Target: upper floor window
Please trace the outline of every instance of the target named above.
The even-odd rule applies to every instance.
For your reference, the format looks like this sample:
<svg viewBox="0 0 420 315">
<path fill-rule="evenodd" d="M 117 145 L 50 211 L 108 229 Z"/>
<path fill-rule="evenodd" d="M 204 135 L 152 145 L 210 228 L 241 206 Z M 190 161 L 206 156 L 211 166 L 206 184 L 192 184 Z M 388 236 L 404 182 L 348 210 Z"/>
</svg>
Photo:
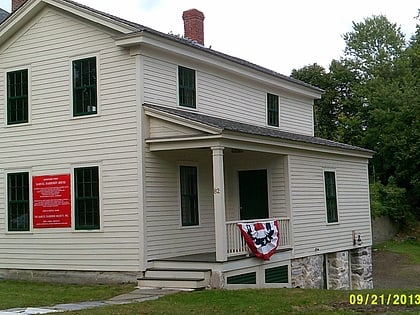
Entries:
<svg viewBox="0 0 420 315">
<path fill-rule="evenodd" d="M 72 67 L 73 69 L 73 116 L 80 116 L 92 114 L 97 114 L 97 74 L 96 57 L 92 57 L 90 58 L 82 59 L 73 61 Z"/>
<path fill-rule="evenodd" d="M 196 87 L 195 70 L 179 66 L 178 69 L 178 76 L 179 98 L 179 105 L 182 106 L 192 108 L 196 108 Z"/>
<path fill-rule="evenodd" d="M 8 231 L 29 231 L 29 223 L 30 225 L 29 216 L 30 207 L 29 204 L 29 172 L 21 172 L 19 173 L 11 173 L 7 174 L 7 198 L 8 220 Z"/>
<path fill-rule="evenodd" d="M 279 127 L 279 98 L 278 96 L 273 94 L 267 93 L 267 124 L 270 126 Z"/>
<path fill-rule="evenodd" d="M 24 123 L 28 123 L 28 69 L 23 70 L 15 71 L 7 73 L 7 123 L 8 125 Z"/>
<path fill-rule="evenodd" d="M 325 194 L 326 200 L 327 218 L 327 222 L 329 223 L 333 223 L 338 222 L 338 213 L 337 200 L 336 185 L 335 172 L 331 171 L 326 171 L 324 172 Z"/>
<path fill-rule="evenodd" d="M 74 172 L 75 198 L 75 230 L 91 230 L 100 228 L 100 213 L 99 190 L 99 169 L 96 165 L 95 167 L 89 167 L 75 168 Z"/>
<path fill-rule="evenodd" d="M 181 208 L 182 226 L 193 226 L 199 224 L 198 195 L 197 168 L 198 167 L 192 166 L 180 166 L 180 184 L 181 204 Z"/>
</svg>

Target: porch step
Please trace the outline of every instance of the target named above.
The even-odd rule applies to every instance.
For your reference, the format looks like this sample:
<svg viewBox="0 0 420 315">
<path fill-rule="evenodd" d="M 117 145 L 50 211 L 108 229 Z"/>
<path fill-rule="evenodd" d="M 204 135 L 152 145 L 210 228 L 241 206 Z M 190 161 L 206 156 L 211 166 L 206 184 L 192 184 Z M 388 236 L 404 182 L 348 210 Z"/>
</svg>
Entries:
<svg viewBox="0 0 420 315">
<path fill-rule="evenodd" d="M 197 289 L 203 289 L 207 287 L 210 283 L 211 270 L 207 269 L 199 269 L 201 270 L 191 269 L 151 268 L 145 271 L 144 276 L 137 279 L 139 287 L 168 288 Z"/>
</svg>

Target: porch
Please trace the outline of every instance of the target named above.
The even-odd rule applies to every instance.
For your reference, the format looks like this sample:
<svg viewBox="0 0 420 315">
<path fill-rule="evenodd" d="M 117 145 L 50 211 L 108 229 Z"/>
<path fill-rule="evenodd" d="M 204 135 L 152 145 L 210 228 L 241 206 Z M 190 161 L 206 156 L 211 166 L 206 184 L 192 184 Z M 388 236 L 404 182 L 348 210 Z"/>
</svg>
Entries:
<svg viewBox="0 0 420 315">
<path fill-rule="evenodd" d="M 138 279 L 139 286 L 166 287 L 193 289 L 203 289 L 208 287 L 229 288 L 268 287 L 290 287 L 290 261 L 291 257 L 290 218 L 276 218 L 274 219 L 258 220 L 263 223 L 272 220 L 276 220 L 279 228 L 279 243 L 276 251 L 269 262 L 255 257 L 248 247 L 238 228 L 237 223 L 251 223 L 255 220 L 230 221 L 226 223 L 227 246 L 226 261 L 218 262 L 216 252 L 209 252 L 184 255 L 179 255 L 151 261 L 150 266 Z"/>
</svg>

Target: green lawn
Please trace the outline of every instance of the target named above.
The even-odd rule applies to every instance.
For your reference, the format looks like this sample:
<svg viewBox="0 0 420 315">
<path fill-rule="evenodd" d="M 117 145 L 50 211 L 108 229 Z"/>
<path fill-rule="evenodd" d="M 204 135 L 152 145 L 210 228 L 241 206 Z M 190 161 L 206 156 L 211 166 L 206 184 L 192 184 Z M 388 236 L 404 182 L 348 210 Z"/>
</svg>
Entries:
<svg viewBox="0 0 420 315">
<path fill-rule="evenodd" d="M 350 305 L 350 294 L 360 294 L 365 298 L 367 293 L 371 294 L 375 293 L 379 295 L 384 294 L 385 302 L 388 294 L 405 294 L 414 296 L 420 292 L 413 290 L 398 291 L 394 290 L 346 291 L 336 291 L 301 289 L 263 289 L 259 290 L 234 290 L 230 291 L 220 290 L 208 290 L 196 292 L 186 292 L 169 295 L 154 301 L 115 306 L 110 306 L 87 310 L 67 313 L 74 315 L 93 315 L 138 314 L 169 314 L 173 315 L 190 314 L 224 314 L 228 315 L 239 314 L 300 314 L 304 315 L 317 314 L 383 314 L 389 311 L 393 314 L 420 314 L 420 295 L 418 305 L 405 306 L 397 305 L 393 306 L 375 305 L 370 305 L 373 300 L 369 299 L 368 305 Z"/>
<path fill-rule="evenodd" d="M 5 309 L 19 307 L 46 306 L 64 303 L 87 301 L 91 301 L 107 299 L 120 294 L 129 292 L 133 290 L 135 286 L 134 284 L 117 286 L 107 285 L 75 285 L 53 284 L 34 282 L 12 281 L 0 281 L 0 310 Z"/>
</svg>

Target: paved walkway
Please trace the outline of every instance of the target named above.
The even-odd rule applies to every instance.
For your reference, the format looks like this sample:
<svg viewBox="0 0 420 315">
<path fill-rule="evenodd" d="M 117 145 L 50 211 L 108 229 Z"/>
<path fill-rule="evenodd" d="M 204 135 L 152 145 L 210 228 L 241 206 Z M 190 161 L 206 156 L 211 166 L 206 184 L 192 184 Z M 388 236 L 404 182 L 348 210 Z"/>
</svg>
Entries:
<svg viewBox="0 0 420 315">
<path fill-rule="evenodd" d="M 43 314 L 54 313 L 86 309 L 109 305 L 126 304 L 136 302 L 140 302 L 157 299 L 165 295 L 180 292 L 180 290 L 164 289 L 142 288 L 137 288 L 137 289 L 129 293 L 117 296 L 105 301 L 95 301 L 75 303 L 65 304 L 59 304 L 54 306 L 34 308 L 16 308 L 4 310 L 0 310 L 0 315 L 13 315 L 22 314 L 26 315 Z"/>
</svg>

